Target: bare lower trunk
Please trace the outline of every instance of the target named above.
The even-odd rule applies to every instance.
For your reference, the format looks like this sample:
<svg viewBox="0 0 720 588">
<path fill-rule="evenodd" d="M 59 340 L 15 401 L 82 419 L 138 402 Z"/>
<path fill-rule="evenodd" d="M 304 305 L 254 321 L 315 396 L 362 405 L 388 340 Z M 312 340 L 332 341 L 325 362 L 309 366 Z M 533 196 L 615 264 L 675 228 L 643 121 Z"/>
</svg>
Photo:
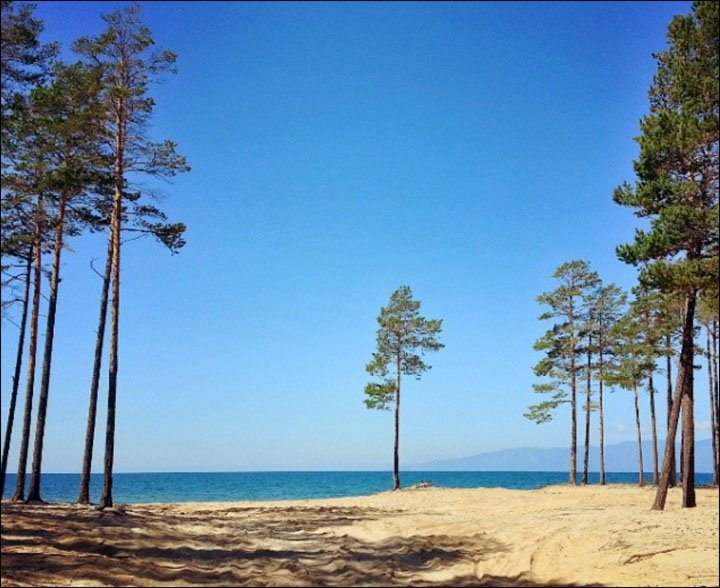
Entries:
<svg viewBox="0 0 720 588">
<path fill-rule="evenodd" d="M 683 323 L 682 345 L 676 386 L 676 390 L 668 425 L 668 431 L 662 469 L 657 492 L 652 508 L 654 510 L 663 510 L 666 502 L 671 470 L 674 466 L 673 462 L 674 446 L 681 406 L 681 401 L 688 392 L 688 388 L 692 389 L 693 367 L 693 355 L 694 349 L 693 332 L 696 301 L 696 294 L 693 290 L 686 295 Z M 685 486 L 688 481 L 683 479 L 683 506 L 690 506 L 685 499 L 687 493 Z M 692 495 L 694 500 L 694 486 L 692 486 Z M 694 484 L 694 480 L 690 477 L 689 482 Z"/>
<path fill-rule="evenodd" d="M 112 309 L 110 333 L 109 371 L 108 388 L 108 405 L 105 444 L 104 471 L 104 478 L 100 504 L 102 508 L 111 507 L 113 503 L 112 492 L 112 479 L 114 455 L 115 421 L 117 382 L 118 364 L 118 348 L 120 293 L 120 255 L 121 243 L 120 239 L 124 174 L 124 157 L 125 139 L 124 135 L 125 125 L 124 114 L 121 109 L 117 114 L 116 125 L 117 132 L 116 139 L 115 188 L 111 227 L 112 251 Z"/>
<path fill-rule="evenodd" d="M 44 216 L 42 196 L 38 198 L 38 209 L 36 213 L 36 231 L 34 247 L 35 251 L 35 260 L 33 294 L 33 304 L 30 325 L 30 335 L 28 357 L 28 371 L 22 433 L 15 492 L 12 500 L 16 502 L 24 500 L 24 492 L 32 412 L 36 358 L 37 352 L 38 326 L 42 273 L 42 224 Z"/>
<path fill-rule="evenodd" d="M 4 493 L 8 458 L 14 422 L 14 418 L 16 407 L 17 397 L 22 367 L 22 362 L 29 304 L 30 287 L 32 275 L 31 273 L 33 256 L 31 250 L 28 254 L 25 275 L 25 283 L 24 296 L 22 302 L 22 309 L 18 345 L 8 414 L 5 432 L 0 472 L 0 498 Z"/>
<path fill-rule="evenodd" d="M 59 276 L 65 224 L 66 198 L 63 194 L 60 199 L 57 224 L 55 230 L 55 242 L 53 256 L 53 262 L 47 320 L 40 391 L 33 457 L 32 472 L 28 497 L 28 501 L 41 501 L 40 489 L 43 447 L 49 391 L 54 334 L 59 286 Z"/>
<path fill-rule="evenodd" d="M 644 487 L 644 468 L 643 464 L 642 441 L 640 422 L 639 403 L 637 389 L 637 384 L 633 384 L 634 401 L 638 444 L 639 470 L 639 486 Z"/>
<path fill-rule="evenodd" d="M 658 452 L 657 430 L 656 421 L 655 401 L 654 394 L 653 376 L 651 371 L 648 378 L 648 384 L 650 399 L 650 404 L 653 450 L 653 485 L 657 485 L 659 481 Z"/>
<path fill-rule="evenodd" d="M 586 411 L 585 430 L 584 463 L 582 483 L 584 485 L 588 485 L 589 450 L 590 426 L 591 396 L 591 353 L 590 348 L 593 340 L 590 337 L 588 341 L 587 366 Z"/>
<path fill-rule="evenodd" d="M 671 415 L 673 404 L 672 368 L 672 352 L 671 337 L 668 333 L 666 336 L 666 361 L 667 395 L 667 429 L 666 438 L 669 434 Z M 676 484 L 676 472 L 675 449 L 675 445 L 673 440 L 670 457 L 671 467 L 669 477 L 669 486 L 673 488 Z"/>
<path fill-rule="evenodd" d="M 715 424 L 716 453 L 715 456 L 716 468 L 720 473 L 720 395 L 718 373 L 718 321 L 712 321 L 712 349 L 713 381 L 715 416 L 714 420 Z"/>
<path fill-rule="evenodd" d="M 397 362 L 396 405 L 395 408 L 395 428 L 394 451 L 393 489 L 396 490 L 400 489 L 399 466 L 399 419 L 400 403 L 401 381 L 401 361 L 400 356 L 398 353 Z"/>
<path fill-rule="evenodd" d="M 87 504 L 91 501 L 89 492 L 91 467 L 94 445 L 98 393 L 101 371 L 103 349 L 109 290 L 111 280 L 113 241 L 111 236 L 108 240 L 108 250 L 101 294 L 100 308 L 91 385 L 83 462 L 78 503 Z"/>
<path fill-rule="evenodd" d="M 682 480 L 683 496 L 683 507 L 695 507 L 696 503 L 694 477 L 695 476 L 694 439 L 694 402 L 693 369 L 691 364 L 689 376 L 686 383 L 686 389 L 682 399 L 682 420 L 683 442 L 683 476 Z"/>
<path fill-rule="evenodd" d="M 569 478 L 569 483 L 576 486 L 577 469 L 576 471 L 577 456 L 577 419 L 576 396 L 575 353 L 572 349 L 571 364 L 571 436 L 570 473 Z"/>
<path fill-rule="evenodd" d="M 604 376 L 603 371 L 603 357 L 602 350 L 601 348 L 599 358 L 599 419 L 599 435 L 600 457 L 600 479 L 599 481 L 600 485 L 605 485 L 604 441 L 604 424 L 603 401 L 603 380 Z"/>
<path fill-rule="evenodd" d="M 708 378 L 710 402 L 710 409 L 712 436 L 713 485 L 718 485 L 718 465 L 717 461 L 718 441 L 718 425 L 716 417 L 714 392 L 713 387 L 713 367 L 711 347 L 710 323 L 706 328 L 706 349 L 708 372 Z"/>
</svg>

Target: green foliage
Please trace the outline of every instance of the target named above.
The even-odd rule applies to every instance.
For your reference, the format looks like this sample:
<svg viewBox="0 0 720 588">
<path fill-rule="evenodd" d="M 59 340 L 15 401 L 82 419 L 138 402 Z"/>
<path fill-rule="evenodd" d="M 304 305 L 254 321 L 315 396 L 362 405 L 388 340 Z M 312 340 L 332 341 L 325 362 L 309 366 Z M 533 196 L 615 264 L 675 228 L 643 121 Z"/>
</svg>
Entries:
<svg viewBox="0 0 720 588">
<path fill-rule="evenodd" d="M 618 256 L 625 262 L 641 267 L 640 284 L 663 291 L 688 291 L 712 288 L 718 279 L 718 109 L 720 91 L 718 80 L 718 2 L 694 2 L 692 15 L 675 17 L 669 26 L 667 51 L 657 54 L 658 70 L 649 93 L 651 106 L 650 113 L 641 120 L 642 135 L 636 139 L 640 147 L 640 156 L 634 164 L 637 180 L 634 186 L 625 183 L 615 191 L 614 200 L 619 204 L 636 208 L 635 215 L 650 219 L 650 230 L 636 230 L 635 242 L 617 247 Z"/>
<path fill-rule="evenodd" d="M 372 375 L 385 378 L 393 368 L 399 383 L 399 375 L 412 375 L 418 380 L 424 372 L 432 367 L 421 359 L 425 352 L 439 350 L 445 346 L 436 339 L 442 331 L 442 319 L 426 319 L 419 315 L 420 302 L 413 299 L 410 287 L 402 286 L 392 293 L 389 304 L 382 308 L 377 319 L 379 326 L 377 333 L 377 349 L 373 354 L 371 362 L 366 365 L 366 371 Z M 369 384 L 365 389 L 366 398 L 365 402 L 368 408 L 386 409 L 397 393 L 397 385 L 392 379 L 386 379 L 380 384 Z"/>
<path fill-rule="evenodd" d="M 364 402 L 368 409 L 389 410 L 396 396 L 396 382 L 390 379 L 387 379 L 380 383 L 373 382 L 366 384 L 364 392 L 366 396 Z"/>
<path fill-rule="evenodd" d="M 611 283 L 607 285 L 599 285 L 588 293 L 584 300 L 587 311 L 586 330 L 592 337 L 593 346 L 592 352 L 598 355 L 602 354 L 604 362 L 610 361 L 614 353 L 613 328 L 623 314 L 625 305 L 627 301 L 627 294 L 616 284 Z M 599 372 L 595 375 L 598 380 L 603 379 L 603 373 Z"/>
<path fill-rule="evenodd" d="M 591 290 L 599 286 L 600 280 L 596 272 L 591 270 L 588 261 L 575 260 L 561 265 L 552 276 L 561 283 L 555 290 L 541 294 L 537 298 L 538 303 L 547 305 L 551 308 L 539 316 L 540 320 L 548 320 L 552 319 L 556 321 L 534 345 L 534 350 L 544 352 L 544 356 L 533 368 L 536 376 L 546 378 L 544 382 L 532 385 L 536 393 L 552 394 L 552 398 L 530 406 L 528 412 L 523 416 L 537 423 L 543 423 L 551 420 L 551 412 L 562 404 L 569 402 L 567 388 L 573 384 L 576 374 L 583 367 L 576 362 L 584 332 L 583 325 L 587 320 L 587 312 L 583 302 Z"/>
<path fill-rule="evenodd" d="M 528 412 L 524 413 L 524 417 L 538 424 L 549 422 L 552 420 L 552 411 L 562 402 L 553 400 L 551 401 L 545 401 L 532 405 L 528 408 Z"/>
<path fill-rule="evenodd" d="M 37 85 L 42 81 L 51 60 L 57 52 L 57 44 L 41 44 L 38 39 L 44 28 L 41 21 L 33 17 L 33 6 L 8 0 L 2 0 L 0 7 L 2 23 L 0 53 L 2 88 L 2 104 L 3 126 L 6 124 L 5 115 L 16 94 L 25 92 L 30 87 Z"/>
<path fill-rule="evenodd" d="M 106 127 L 110 137 L 121 134 L 125 141 L 123 162 L 125 171 L 141 173 L 157 177 L 168 178 L 189 169 L 184 158 L 175 151 L 176 145 L 173 141 L 152 142 L 146 137 L 146 126 L 155 103 L 148 93 L 151 83 L 157 81 L 163 73 L 175 73 L 176 55 L 169 51 L 149 51 L 154 44 L 150 30 L 141 23 L 138 5 L 102 16 L 108 27 L 105 32 L 96 37 L 82 37 L 73 44 L 73 50 L 85 58 L 86 62 L 102 70 L 103 95 L 106 108 Z M 120 127 L 115 126 L 120 120 Z"/>
<path fill-rule="evenodd" d="M 84 210 L 97 229 L 109 226 L 113 205 L 112 197 L 113 181 L 122 183 L 121 221 L 122 231 L 153 237 L 175 253 L 185 245 L 184 234 L 186 228 L 183 223 L 171 223 L 158 207 L 146 202 L 146 196 L 154 196 L 143 187 L 131 184 L 130 179 L 138 174 L 167 179 L 190 170 L 184 157 L 176 152 L 176 142 L 168 140 L 155 143 L 147 137 L 147 124 L 156 102 L 148 95 L 151 84 L 159 80 L 164 73 L 175 73 L 176 55 L 169 51 L 155 51 L 151 32 L 142 22 L 139 16 L 140 6 L 132 6 L 124 10 L 105 15 L 103 19 L 108 25 L 105 32 L 95 37 L 82 37 L 73 44 L 74 51 L 84 57 L 85 62 L 101 71 L 102 97 L 104 108 L 103 128 L 106 134 L 107 155 L 114 163 L 107 171 L 107 186 L 103 193 L 104 201 L 99 199 L 94 210 Z M 117 162 L 121 162 L 123 178 L 113 180 Z"/>
<path fill-rule="evenodd" d="M 612 386 L 619 386 L 626 389 L 634 389 L 655 370 L 655 359 L 661 355 L 663 351 L 658 333 L 649 317 L 653 301 L 651 297 L 638 297 L 633 302 L 631 306 L 625 314 L 613 327 L 612 336 L 615 343 L 615 360 L 608 368 L 606 382 Z"/>
</svg>

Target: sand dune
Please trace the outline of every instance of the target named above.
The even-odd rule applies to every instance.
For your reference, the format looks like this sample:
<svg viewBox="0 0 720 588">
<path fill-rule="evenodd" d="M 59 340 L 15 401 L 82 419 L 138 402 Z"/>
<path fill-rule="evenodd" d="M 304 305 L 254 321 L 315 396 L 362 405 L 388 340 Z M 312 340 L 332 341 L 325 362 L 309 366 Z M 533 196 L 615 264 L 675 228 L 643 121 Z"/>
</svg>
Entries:
<svg viewBox="0 0 720 588">
<path fill-rule="evenodd" d="M 530 491 L 491 489 L 416 489 L 365 497 L 289 502 L 132 505 L 115 512 L 100 512 L 91 508 L 68 505 L 2 505 L 2 585 L 123 586 L 359 586 L 437 585 L 448 586 L 718 586 L 718 489 L 699 489 L 697 509 L 679 509 L 679 491 L 672 490 L 665 513 L 649 511 L 654 490 L 623 486 L 576 488 L 562 486 Z"/>
</svg>

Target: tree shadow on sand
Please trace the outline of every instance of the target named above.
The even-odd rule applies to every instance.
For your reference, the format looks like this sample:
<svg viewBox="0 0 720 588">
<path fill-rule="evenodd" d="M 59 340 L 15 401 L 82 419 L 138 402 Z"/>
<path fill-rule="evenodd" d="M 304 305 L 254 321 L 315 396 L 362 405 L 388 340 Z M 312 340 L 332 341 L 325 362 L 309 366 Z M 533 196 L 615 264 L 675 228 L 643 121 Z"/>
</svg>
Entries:
<svg viewBox="0 0 720 588">
<path fill-rule="evenodd" d="M 157 506 L 128 508 L 125 514 L 103 513 L 89 508 L 65 505 L 37 506 L 2 504 L 2 584 L 9 586 L 20 584 L 47 585 L 77 581 L 115 586 L 152 584 L 156 585 L 247 586 L 542 586 L 523 577 L 475 577 L 474 564 L 509 550 L 505 545 L 484 534 L 460 538 L 442 535 L 394 537 L 381 541 L 365 541 L 344 533 L 341 527 L 404 514 L 360 507 L 247 507 L 199 510 Z"/>
</svg>

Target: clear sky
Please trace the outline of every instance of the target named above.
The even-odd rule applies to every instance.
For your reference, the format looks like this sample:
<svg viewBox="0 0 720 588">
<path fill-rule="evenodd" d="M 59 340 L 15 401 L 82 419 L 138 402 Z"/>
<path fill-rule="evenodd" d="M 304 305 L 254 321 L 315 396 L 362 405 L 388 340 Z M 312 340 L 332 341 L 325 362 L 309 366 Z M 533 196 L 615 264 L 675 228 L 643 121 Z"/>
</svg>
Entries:
<svg viewBox="0 0 720 588">
<path fill-rule="evenodd" d="M 124 247 L 116 453 L 116 471 L 161 471 L 392 468 L 392 414 L 367 410 L 363 404 L 364 368 L 375 347 L 376 315 L 396 287 L 410 284 L 426 318 L 444 318 L 444 350 L 429 357 L 433 370 L 405 386 L 401 418 L 401 465 L 512 447 L 568 445 L 569 411 L 563 409 L 552 423 L 538 426 L 522 418 L 527 406 L 539 400 L 532 390 L 533 343 L 545 330 L 535 296 L 554 287 L 551 275 L 564 260 L 588 259 L 605 281 L 631 287 L 636 271 L 615 259 L 614 246 L 631 239 L 637 222 L 630 211 L 612 203 L 612 189 L 633 177 L 634 141 L 656 65 L 651 54 L 665 48 L 665 31 L 673 14 L 689 11 L 689 2 L 497 3 L 336 3 L 142 2 L 142 15 L 160 47 L 177 51 L 179 72 L 151 91 L 157 103 L 151 135 L 176 140 L 193 171 L 162 187 L 169 216 L 188 225 L 186 248 L 175 257 L 152 241 L 135 241 Z M 101 282 L 88 266 L 93 257 L 101 266 L 105 248 L 102 236 L 74 239 L 63 266 L 44 459 L 46 472 L 80 471 Z M 100 16 L 126 2 L 39 2 L 46 40 L 59 40 L 67 50 L 73 39 L 102 31 Z M 635 439 L 631 394 L 618 390 L 606 399 L 608 443 Z M 18 329 L 2 320 L 2 415 L 6 414 Z M 697 373 L 698 438 L 709 436 L 705 370 Z M 101 466 L 105 413 L 101 409 L 94 466 Z M 20 427 L 17 423 L 9 471 L 15 468 Z M 643 420 L 649 422 L 647 394 L 642 395 Z M 100 406 L 107 402 L 104 380 Z"/>
</svg>

